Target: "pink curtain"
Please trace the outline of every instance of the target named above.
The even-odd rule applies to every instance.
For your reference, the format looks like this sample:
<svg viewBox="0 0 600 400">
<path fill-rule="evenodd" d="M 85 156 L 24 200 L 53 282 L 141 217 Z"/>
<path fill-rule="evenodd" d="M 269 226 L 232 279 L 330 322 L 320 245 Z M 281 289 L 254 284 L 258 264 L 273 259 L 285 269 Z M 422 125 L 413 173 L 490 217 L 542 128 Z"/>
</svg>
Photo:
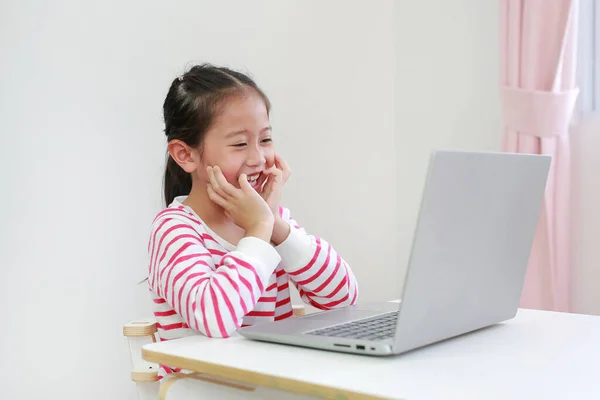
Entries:
<svg viewBox="0 0 600 400">
<path fill-rule="evenodd" d="M 503 150 L 508 152 L 546 154 L 552 155 L 552 163 L 543 205 L 528 267 L 520 307 L 569 312 L 571 310 L 570 224 L 570 151 L 569 124 L 578 92 L 576 85 L 576 55 L 578 0 L 500 0 L 501 78 L 504 118 Z"/>
</svg>

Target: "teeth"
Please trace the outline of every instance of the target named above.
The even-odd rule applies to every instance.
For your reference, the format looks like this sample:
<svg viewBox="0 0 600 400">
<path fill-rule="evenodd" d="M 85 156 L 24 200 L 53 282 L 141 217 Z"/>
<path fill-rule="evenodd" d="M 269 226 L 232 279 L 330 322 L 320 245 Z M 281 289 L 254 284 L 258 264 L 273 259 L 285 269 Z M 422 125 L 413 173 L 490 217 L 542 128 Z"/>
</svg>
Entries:
<svg viewBox="0 0 600 400">
<path fill-rule="evenodd" d="M 257 180 L 259 176 L 257 175 L 255 175 L 251 177 L 247 177 L 248 182 L 253 183 L 255 183 Z"/>
</svg>

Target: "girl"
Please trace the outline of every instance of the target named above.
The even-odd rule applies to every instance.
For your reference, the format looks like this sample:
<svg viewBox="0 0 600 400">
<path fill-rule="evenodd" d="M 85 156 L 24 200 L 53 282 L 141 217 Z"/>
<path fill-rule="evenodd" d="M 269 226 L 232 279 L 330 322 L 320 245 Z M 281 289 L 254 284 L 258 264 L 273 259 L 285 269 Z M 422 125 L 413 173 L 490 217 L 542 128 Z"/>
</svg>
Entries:
<svg viewBox="0 0 600 400">
<path fill-rule="evenodd" d="M 323 310 L 355 304 L 357 297 L 357 283 L 349 266 L 325 240 L 309 234 L 294 221 L 288 210 L 280 206 L 282 188 L 291 173 L 283 158 L 275 152 L 269 119 L 270 103 L 266 96 L 248 76 L 230 69 L 206 65 L 195 66 L 182 76 L 173 81 L 164 103 L 165 132 L 168 142 L 168 158 L 164 180 L 164 194 L 167 207 L 157 215 L 153 223 L 149 243 L 149 283 L 160 340 L 167 340 L 199 333 L 216 338 L 227 338 L 240 326 L 288 318 L 293 315 L 288 285 L 291 280 L 304 302 Z"/>
</svg>

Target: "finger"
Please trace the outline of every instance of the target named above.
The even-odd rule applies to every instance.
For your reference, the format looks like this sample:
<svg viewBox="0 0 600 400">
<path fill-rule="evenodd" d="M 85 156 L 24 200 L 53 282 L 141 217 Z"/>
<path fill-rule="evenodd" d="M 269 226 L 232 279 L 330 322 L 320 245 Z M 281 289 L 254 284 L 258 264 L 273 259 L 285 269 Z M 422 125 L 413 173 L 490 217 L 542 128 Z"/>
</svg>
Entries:
<svg viewBox="0 0 600 400">
<path fill-rule="evenodd" d="M 281 190 L 283 185 L 282 180 L 282 173 L 280 170 L 276 170 L 270 175 L 266 183 L 262 192 L 263 198 L 267 199 L 275 192 Z"/>
<path fill-rule="evenodd" d="M 275 164 L 278 168 L 284 172 L 284 176 L 287 172 L 288 177 L 291 172 L 289 166 L 283 157 L 277 153 L 275 155 Z"/>
<path fill-rule="evenodd" d="M 261 193 L 266 194 L 267 194 L 268 190 L 272 187 L 273 182 L 276 178 L 275 174 L 277 173 L 278 169 L 274 166 L 271 167 L 263 171 L 263 174 L 261 178 L 262 182 L 261 183 Z"/>
<path fill-rule="evenodd" d="M 291 173 L 289 166 L 282 156 L 276 153 L 275 156 L 275 163 L 279 169 L 283 171 L 282 182 L 284 185 L 287 181 Z"/>
<path fill-rule="evenodd" d="M 213 191 L 214 191 L 219 194 L 219 195 L 224 196 L 223 190 L 220 187 L 215 174 L 215 169 L 216 168 L 208 166 L 210 167 L 207 167 L 207 171 L 209 179 L 209 182 L 212 187 Z"/>
<path fill-rule="evenodd" d="M 274 174 L 277 169 L 275 166 L 271 166 L 273 167 L 268 168 L 263 171 L 263 174 L 265 177 L 266 180 L 270 175 Z"/>
<path fill-rule="evenodd" d="M 224 197 L 232 197 L 238 195 L 238 190 L 235 186 L 228 182 L 219 166 L 215 166 L 214 169 L 215 177 L 220 187 L 224 193 Z"/>
<path fill-rule="evenodd" d="M 273 169 L 270 173 L 270 180 L 273 180 L 274 183 L 282 183 L 283 171 L 277 168 L 273 168 Z"/>
<path fill-rule="evenodd" d="M 238 182 L 242 191 L 247 192 L 255 192 L 251 185 L 249 183 L 247 179 L 247 175 L 242 173 L 238 179 Z"/>
<path fill-rule="evenodd" d="M 229 207 L 230 203 L 224 198 L 217 193 L 213 188 L 211 184 L 207 184 L 207 193 L 209 197 L 213 202 L 227 210 Z"/>
<path fill-rule="evenodd" d="M 264 189 L 265 183 L 267 182 L 269 175 L 269 174 L 266 169 L 261 175 L 258 182 L 258 187 L 260 188 L 260 192 L 262 193 Z"/>
<path fill-rule="evenodd" d="M 280 175 L 283 171 L 275 166 L 272 166 L 272 167 L 264 171 L 269 175 Z"/>
<path fill-rule="evenodd" d="M 265 180 L 264 185 L 262 185 L 261 190 L 261 194 L 263 198 L 267 199 L 272 191 L 272 179 L 268 178 L 271 176 L 269 174 Z"/>
</svg>

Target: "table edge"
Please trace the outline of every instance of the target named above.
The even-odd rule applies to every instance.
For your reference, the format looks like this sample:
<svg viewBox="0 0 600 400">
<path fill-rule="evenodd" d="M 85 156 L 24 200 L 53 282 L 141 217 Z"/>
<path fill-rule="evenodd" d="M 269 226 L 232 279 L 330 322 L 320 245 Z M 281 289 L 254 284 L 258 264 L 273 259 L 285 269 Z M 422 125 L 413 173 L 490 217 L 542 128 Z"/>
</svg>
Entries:
<svg viewBox="0 0 600 400">
<path fill-rule="evenodd" d="M 234 380 L 238 382 L 247 384 L 273 388 L 306 395 L 329 399 L 385 400 L 389 400 L 393 398 L 382 397 L 335 387 L 311 383 L 289 378 L 266 374 L 228 366 L 171 355 L 147 349 L 142 347 L 142 358 L 147 361 L 206 374 L 211 376 Z"/>
</svg>

